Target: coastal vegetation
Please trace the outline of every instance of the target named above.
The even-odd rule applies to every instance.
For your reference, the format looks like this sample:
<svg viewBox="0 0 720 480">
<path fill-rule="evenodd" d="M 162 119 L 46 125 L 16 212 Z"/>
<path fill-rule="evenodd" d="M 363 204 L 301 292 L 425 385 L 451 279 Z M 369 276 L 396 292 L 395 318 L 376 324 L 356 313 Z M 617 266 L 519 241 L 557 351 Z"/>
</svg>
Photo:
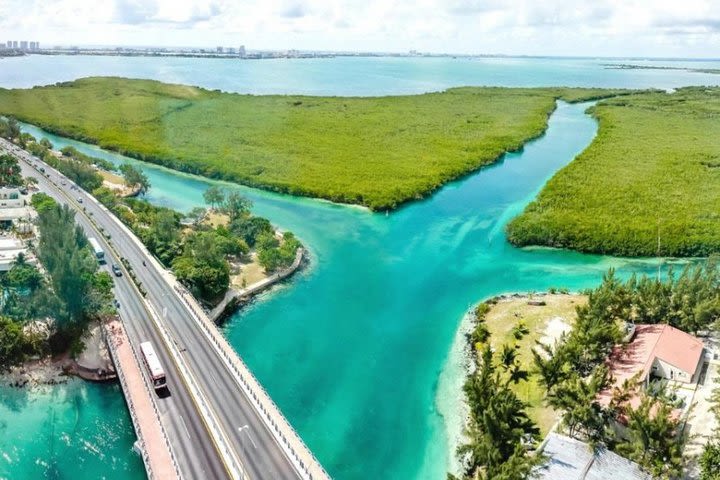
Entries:
<svg viewBox="0 0 720 480">
<path fill-rule="evenodd" d="M 377 210 L 394 208 L 406 201 L 422 198 L 443 184 L 497 160 L 505 152 L 521 148 L 524 143 L 542 133 L 558 98 L 574 102 L 630 93 L 626 90 L 547 88 L 533 89 L 493 88 L 458 88 L 420 95 L 358 98 L 354 97 L 260 96 L 231 94 L 194 87 L 120 78 L 89 78 L 25 90 L 0 90 L 0 113 L 13 116 L 56 133 L 89 142 L 133 157 L 185 171 L 293 194 L 320 197 L 340 202 L 361 204 Z"/>
<path fill-rule="evenodd" d="M 192 210 L 185 215 L 169 208 L 156 206 L 140 198 L 122 198 L 105 186 L 94 190 L 93 195 L 121 219 L 141 240 L 166 268 L 171 268 L 179 280 L 186 285 L 196 297 L 209 305 L 214 305 L 223 297 L 230 285 L 230 260 L 247 256 L 253 248 L 267 274 L 290 265 L 300 244 L 291 232 L 285 232 L 281 238 L 277 237 L 274 229 L 268 220 L 251 214 L 252 203 L 240 194 L 211 187 L 206 197 L 214 201 L 214 212 L 227 218 L 227 224 L 212 225 L 205 221 L 210 212 L 202 208 Z M 130 182 L 149 185 L 143 171 L 136 167 L 121 169 Z"/>
<path fill-rule="evenodd" d="M 539 295 L 500 296 L 487 300 L 475 309 L 472 315 L 474 324 L 472 332 L 468 339 L 472 346 L 480 342 L 489 343 L 493 349 L 498 350 L 506 343 L 515 344 L 518 361 L 522 368 L 528 372 L 528 377 L 514 384 L 512 388 L 521 400 L 526 402 L 528 415 L 537 425 L 543 435 L 547 434 L 557 419 L 557 412 L 544 402 L 544 389 L 534 368 L 532 349 L 540 342 L 551 344 L 574 323 L 577 307 L 584 304 L 586 300 L 583 295 L 564 293 L 550 293 Z"/>
<path fill-rule="evenodd" d="M 495 351 L 489 343 L 491 336 L 483 326 L 483 316 L 487 307 L 484 303 L 479 306 L 473 355 L 475 370 L 467 379 L 463 388 L 470 411 L 470 415 L 465 433 L 468 442 L 459 447 L 457 452 L 463 464 L 463 479 L 508 480 L 526 478 L 540 458 L 526 454 L 528 447 L 532 445 L 540 431 L 527 414 L 528 405 L 517 396 L 513 387 L 528 377 L 528 372 L 523 369 L 518 359 L 517 345 L 513 343 L 504 344 Z M 521 341 L 525 333 L 519 330 L 516 336 Z M 455 476 L 449 473 L 448 480 L 456 480 Z"/>
<path fill-rule="evenodd" d="M 608 370 L 604 362 L 613 347 L 622 341 L 624 322 L 649 323 L 665 323 L 689 332 L 716 328 L 720 313 L 720 270 L 715 258 L 701 264 L 688 266 L 677 276 L 670 270 L 666 279 L 633 276 L 623 283 L 611 271 L 605 275 L 600 286 L 588 292 L 588 304 L 577 308 L 577 319 L 571 331 L 553 346 L 539 344 L 534 353 L 536 368 L 546 392 L 546 403 L 561 413 L 562 425 L 570 435 L 580 437 L 594 444 L 604 444 L 637 463 L 656 478 L 672 478 L 681 472 L 683 466 L 682 449 L 683 439 L 678 437 L 679 420 L 673 413 L 677 406 L 672 394 L 662 389 L 645 390 L 634 380 L 613 391 L 613 399 L 606 408 L 597 401 L 598 394 L 609 385 Z M 626 418 L 626 432 L 621 438 L 611 426 L 611 422 L 620 417 Z M 625 401 L 633 394 L 640 398 L 639 404 L 632 405 Z"/>
<path fill-rule="evenodd" d="M 33 250 L 43 269 L 30 262 L 24 254 L 19 254 L 8 271 L 0 274 L 0 289 L 2 293 L 0 304 L 0 371 L 23 361 L 28 357 L 67 352 L 78 353 L 82 350 L 81 338 L 90 322 L 112 312 L 112 280 L 107 272 L 101 272 L 81 229 L 75 225 L 73 212 L 66 206 L 61 206 L 45 194 L 35 193 L 31 203 L 38 213 L 39 240 Z"/>
<path fill-rule="evenodd" d="M 704 262 L 686 266 L 678 275 L 669 269 L 665 278 L 634 275 L 622 282 L 611 269 L 598 287 L 588 290 L 580 297 L 566 294 L 521 295 L 497 297 L 480 303 L 472 313 L 472 328 L 467 336 L 471 349 L 472 367 L 463 389 L 470 412 L 465 434 L 465 442 L 458 450 L 465 478 L 524 478 L 543 459 L 532 451 L 538 433 L 547 434 L 547 428 L 538 428 L 537 420 L 558 419 L 560 431 L 595 446 L 604 445 L 638 464 L 655 478 L 675 478 L 682 472 L 685 462 L 683 455 L 684 439 L 680 432 L 681 418 L 677 415 L 678 401 L 674 392 L 658 384 L 647 390 L 634 378 L 613 389 L 610 405 L 601 405 L 597 396 L 612 383 L 606 361 L 612 349 L 622 341 L 625 323 L 665 323 L 688 332 L 717 330 L 720 319 L 720 266 L 713 256 Z M 720 462 L 720 438 L 707 444 L 700 461 L 703 472 L 711 472 Z M 569 307 L 576 311 L 562 331 L 548 332 L 547 314 L 556 314 L 567 320 Z M 493 402 L 502 396 L 513 420 L 508 420 L 507 411 L 496 413 Z M 613 426 L 619 418 L 625 423 L 622 433 Z M 563 297 L 573 300 L 572 304 L 553 301 Z M 715 404 L 720 406 L 720 389 L 715 392 Z M 702 478 L 715 479 L 714 474 L 704 473 Z M 532 311 L 546 307 L 548 311 L 543 314 Z M 538 408 L 541 401 L 546 409 Z"/>
<path fill-rule="evenodd" d="M 556 174 L 519 217 L 510 222 L 507 228 L 509 240 L 516 245 L 542 245 L 579 250 L 585 252 L 630 256 L 707 256 L 720 251 L 720 157 L 717 141 L 720 136 L 720 88 L 686 87 L 672 93 L 646 92 L 602 101 L 591 110 L 599 122 L 599 133 L 591 145 L 571 163 Z"/>
<path fill-rule="evenodd" d="M 693 68 L 684 66 L 682 67 L 650 65 L 628 64 L 606 64 L 603 66 L 607 69 L 632 70 L 673 70 L 686 71 L 696 73 L 716 74 L 720 74 L 720 69 L 714 68 Z"/>
<path fill-rule="evenodd" d="M 54 333 L 50 340 L 51 349 L 56 352 L 62 351 L 78 341 L 91 321 L 103 315 L 111 314 L 114 310 L 112 303 L 112 279 L 108 273 L 100 270 L 83 231 L 75 222 L 74 211 L 66 205 L 51 204 L 52 200 L 44 194 L 36 193 L 33 197 L 33 205 L 38 205 L 38 223 L 39 239 L 37 247 L 38 259 L 48 273 L 51 287 L 58 300 L 53 312 Z"/>
</svg>

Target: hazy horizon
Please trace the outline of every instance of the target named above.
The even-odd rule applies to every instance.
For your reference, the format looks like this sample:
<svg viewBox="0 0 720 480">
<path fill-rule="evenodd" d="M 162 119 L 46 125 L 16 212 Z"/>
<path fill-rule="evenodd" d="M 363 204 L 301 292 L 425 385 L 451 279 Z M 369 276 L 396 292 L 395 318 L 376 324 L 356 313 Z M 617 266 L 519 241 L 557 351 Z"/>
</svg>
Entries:
<svg viewBox="0 0 720 480">
<path fill-rule="evenodd" d="M 611 0 L 591 1 L 549 0 L 540 4 L 529 0 L 506 2 L 498 0 L 420 0 L 413 2 L 370 0 L 344 0 L 336 2 L 321 0 L 250 0 L 235 2 L 228 0 L 149 0 L 113 0 L 94 2 L 83 0 L 0 0 L 0 40 L 40 41 L 43 47 L 62 45 L 191 48 L 238 47 L 244 44 L 248 49 L 271 51 L 296 49 L 306 51 L 333 51 L 398 54 L 414 50 L 433 54 L 627 58 L 720 58 L 720 4 L 707 0 L 688 0 L 684 2 L 634 0 L 623 2 Z"/>
</svg>

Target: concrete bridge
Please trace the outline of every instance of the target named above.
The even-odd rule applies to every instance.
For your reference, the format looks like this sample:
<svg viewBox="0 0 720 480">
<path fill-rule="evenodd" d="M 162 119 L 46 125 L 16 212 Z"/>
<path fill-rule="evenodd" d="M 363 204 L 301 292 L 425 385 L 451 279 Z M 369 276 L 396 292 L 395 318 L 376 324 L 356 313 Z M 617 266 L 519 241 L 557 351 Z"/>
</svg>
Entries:
<svg viewBox="0 0 720 480">
<path fill-rule="evenodd" d="M 0 150 L 8 151 L 20 159 L 23 175 L 37 177 L 39 188 L 60 203 L 69 205 L 77 212 L 76 220 L 89 236 L 97 238 L 106 253 L 108 264 L 120 264 L 124 275 L 116 278 L 114 291 L 119 303 L 120 323 L 110 323 L 105 329 L 138 438 L 138 445 L 150 478 L 221 479 L 329 479 L 328 475 L 260 384 L 200 306 L 176 279 L 157 262 L 135 235 L 106 208 L 51 167 L 7 141 L 0 139 Z M 150 385 L 139 361 L 139 343 L 151 341 L 166 374 L 170 393 L 158 396 Z M 131 270 L 138 283 L 131 279 Z"/>
</svg>

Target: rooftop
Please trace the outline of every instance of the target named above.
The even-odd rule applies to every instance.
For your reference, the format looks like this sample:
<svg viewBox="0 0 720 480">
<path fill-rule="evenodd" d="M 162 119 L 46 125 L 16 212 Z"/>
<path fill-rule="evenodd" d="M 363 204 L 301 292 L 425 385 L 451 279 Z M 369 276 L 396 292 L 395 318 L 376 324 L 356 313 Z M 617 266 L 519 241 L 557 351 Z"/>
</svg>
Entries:
<svg viewBox="0 0 720 480">
<path fill-rule="evenodd" d="M 651 480 L 652 476 L 643 472 L 638 465 L 602 447 L 594 452 L 589 445 L 575 439 L 555 433 L 549 433 L 543 452 L 548 458 L 546 464 L 537 471 L 539 479 L 553 480 Z"/>
<path fill-rule="evenodd" d="M 613 388 L 619 386 L 639 373 L 639 380 L 643 381 L 649 376 L 654 360 L 658 359 L 692 375 L 696 369 L 703 352 L 703 343 L 695 337 L 669 325 L 659 324 L 638 324 L 633 337 L 628 344 L 615 346 L 608 359 L 611 374 L 614 380 L 614 384 L 602 392 L 599 397 L 600 403 L 607 405 L 611 401 Z"/>
</svg>

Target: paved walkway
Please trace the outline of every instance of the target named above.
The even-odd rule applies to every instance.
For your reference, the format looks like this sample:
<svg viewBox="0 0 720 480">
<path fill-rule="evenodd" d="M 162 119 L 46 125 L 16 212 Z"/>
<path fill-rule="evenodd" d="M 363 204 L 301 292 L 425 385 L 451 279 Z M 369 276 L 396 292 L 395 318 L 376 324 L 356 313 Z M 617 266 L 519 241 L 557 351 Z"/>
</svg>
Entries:
<svg viewBox="0 0 720 480">
<path fill-rule="evenodd" d="M 156 394 L 146 385 L 140 363 L 134 354 L 125 331 L 120 321 L 115 320 L 104 325 L 108 345 L 111 351 L 137 436 L 142 456 L 149 478 L 166 480 L 179 479 L 169 448 L 166 437 L 163 432 L 155 406 L 151 396 Z"/>
</svg>

